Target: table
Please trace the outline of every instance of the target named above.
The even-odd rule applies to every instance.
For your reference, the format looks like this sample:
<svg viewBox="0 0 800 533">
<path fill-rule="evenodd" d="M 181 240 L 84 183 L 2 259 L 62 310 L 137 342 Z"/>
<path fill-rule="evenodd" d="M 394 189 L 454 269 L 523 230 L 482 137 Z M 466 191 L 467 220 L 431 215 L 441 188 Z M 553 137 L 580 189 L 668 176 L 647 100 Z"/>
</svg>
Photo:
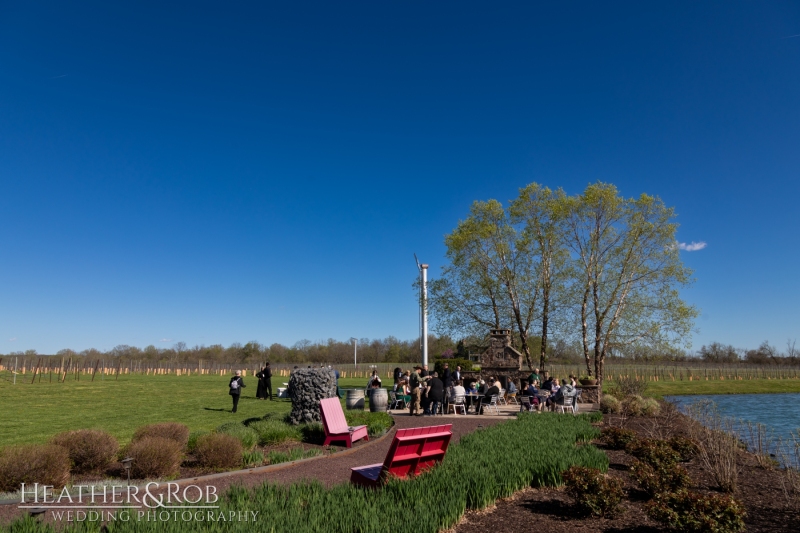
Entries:
<svg viewBox="0 0 800 533">
<path fill-rule="evenodd" d="M 475 407 L 474 414 L 478 414 L 478 407 L 480 403 L 480 399 L 485 395 L 478 393 L 465 393 L 465 400 L 466 412 L 469 413 L 469 407 Z"/>
</svg>

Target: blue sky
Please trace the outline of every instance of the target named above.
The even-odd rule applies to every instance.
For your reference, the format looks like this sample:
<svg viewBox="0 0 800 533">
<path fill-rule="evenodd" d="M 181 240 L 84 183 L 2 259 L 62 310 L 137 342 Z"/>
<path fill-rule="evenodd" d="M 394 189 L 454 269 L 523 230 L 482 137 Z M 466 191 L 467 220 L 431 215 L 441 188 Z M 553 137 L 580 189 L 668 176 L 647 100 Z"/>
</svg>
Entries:
<svg viewBox="0 0 800 533">
<path fill-rule="evenodd" d="M 800 7 L 796 2 L 630 2 L 482 3 L 422 2 L 122 4 L 117 2 L 7 2 L 0 4 L 0 287 L 0 353 L 33 348 L 44 354 L 68 348 L 248 342 L 291 344 L 300 339 L 417 336 L 414 251 L 437 273 L 444 259 L 443 239 L 476 199 L 508 200 L 532 180 L 575 193 L 597 179 L 615 183 L 625 195 L 656 194 L 679 212 L 679 241 L 708 243 L 703 250 L 682 253 L 698 279 L 684 298 L 703 309 L 693 347 L 715 340 L 746 347 L 800 337 L 798 203 L 800 199 Z"/>
</svg>

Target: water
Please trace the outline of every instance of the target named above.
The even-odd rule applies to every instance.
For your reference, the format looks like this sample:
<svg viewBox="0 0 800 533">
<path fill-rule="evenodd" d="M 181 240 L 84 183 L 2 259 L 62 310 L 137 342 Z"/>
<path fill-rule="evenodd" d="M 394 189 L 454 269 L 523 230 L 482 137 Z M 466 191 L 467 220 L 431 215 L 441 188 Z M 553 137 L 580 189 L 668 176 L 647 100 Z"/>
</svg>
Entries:
<svg viewBox="0 0 800 533">
<path fill-rule="evenodd" d="M 691 404 L 701 400 L 709 400 L 714 402 L 718 407 L 721 414 L 734 419 L 764 424 L 775 441 L 779 438 L 785 442 L 791 439 L 791 433 L 797 434 L 800 429 L 800 393 L 782 393 L 780 394 L 744 394 L 671 396 L 664 399 L 680 406 Z"/>
</svg>

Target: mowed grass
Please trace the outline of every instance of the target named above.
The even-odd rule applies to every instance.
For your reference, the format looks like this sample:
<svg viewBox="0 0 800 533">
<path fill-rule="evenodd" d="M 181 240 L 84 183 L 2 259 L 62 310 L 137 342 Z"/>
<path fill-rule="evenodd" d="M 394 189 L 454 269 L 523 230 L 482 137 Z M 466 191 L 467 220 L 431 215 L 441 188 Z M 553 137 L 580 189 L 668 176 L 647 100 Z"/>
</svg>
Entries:
<svg viewBox="0 0 800 533">
<path fill-rule="evenodd" d="M 68 377 L 64 383 L 49 382 L 49 376 L 43 376 L 41 383 L 31 384 L 29 376 L 19 376 L 17 385 L 5 380 L 0 380 L 0 446 L 28 443 L 44 443 L 57 433 L 76 429 L 95 428 L 109 432 L 123 444 L 129 442 L 135 430 L 142 425 L 173 420 L 185 424 L 192 430 L 212 430 L 224 422 L 239 421 L 272 413 L 282 415 L 291 411 L 291 402 L 287 400 L 256 400 L 257 380 L 251 376 L 244 378 L 245 386 L 236 414 L 231 413 L 232 402 L 228 392 L 229 376 L 207 375 L 178 376 L 172 375 L 121 375 L 118 380 L 107 376 L 103 379 L 98 375 L 92 383 L 91 376 L 81 376 L 80 382 Z M 366 379 L 340 379 L 341 387 L 364 387 Z M 289 382 L 287 377 L 276 377 L 272 380 L 274 394 L 284 381 Z"/>
<path fill-rule="evenodd" d="M 745 394 L 770 393 L 800 393 L 800 379 L 755 379 L 753 380 L 716 380 L 670 381 L 650 382 L 645 395 L 661 398 L 665 396 L 682 395 Z"/>
</svg>

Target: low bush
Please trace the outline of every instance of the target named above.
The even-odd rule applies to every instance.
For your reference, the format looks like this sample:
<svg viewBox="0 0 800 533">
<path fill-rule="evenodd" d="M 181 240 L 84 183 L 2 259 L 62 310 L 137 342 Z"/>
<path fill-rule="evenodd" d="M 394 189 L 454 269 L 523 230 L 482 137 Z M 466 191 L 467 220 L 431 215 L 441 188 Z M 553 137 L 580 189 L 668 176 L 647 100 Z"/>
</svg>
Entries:
<svg viewBox="0 0 800 533">
<path fill-rule="evenodd" d="M 602 422 L 603 416 L 601 412 L 597 411 L 594 411 L 578 415 L 585 420 L 590 423 L 597 423 Z"/>
<path fill-rule="evenodd" d="M 133 459 L 131 467 L 131 476 L 137 479 L 158 478 L 172 477 L 178 473 L 185 444 L 181 444 L 173 439 L 155 436 L 140 437 L 127 447 L 126 454 Z"/>
<path fill-rule="evenodd" d="M 22 483 L 31 484 L 49 485 L 59 488 L 64 486 L 69 480 L 70 462 L 68 449 L 52 444 L 47 445 L 24 445 L 8 447 L 0 450 L 0 492 L 12 492 L 20 490 Z"/>
<path fill-rule="evenodd" d="M 433 371 L 437 372 L 441 378 L 444 374 L 444 364 L 447 363 L 451 372 L 456 370 L 456 366 L 461 366 L 462 372 L 469 372 L 473 370 L 473 364 L 469 359 L 453 358 L 436 358 Z"/>
<path fill-rule="evenodd" d="M 631 466 L 631 477 L 638 483 L 640 487 L 652 497 L 663 492 L 673 492 L 679 490 L 689 488 L 691 481 L 688 473 L 682 466 L 675 464 L 670 464 L 659 467 L 655 467 L 642 461 L 634 460 Z"/>
<path fill-rule="evenodd" d="M 692 533 L 736 533 L 744 530 L 745 526 L 744 522 L 745 512 L 743 505 L 732 497 L 724 495 L 704 494 L 686 490 L 672 493 L 666 493 L 659 495 L 645 506 L 646 512 L 652 519 L 665 524 L 672 529 L 683 532 Z"/>
<path fill-rule="evenodd" d="M 269 452 L 268 457 L 269 464 L 276 464 L 318 456 L 323 453 L 319 450 L 314 449 L 304 450 L 302 448 L 298 447 L 289 449 L 287 452 L 273 451 Z"/>
<path fill-rule="evenodd" d="M 215 432 L 229 435 L 239 440 L 244 450 L 251 450 L 255 445 L 259 443 L 259 435 L 254 428 L 245 426 L 238 422 L 228 422 L 216 428 Z"/>
<path fill-rule="evenodd" d="M 622 398 L 621 403 L 621 411 L 629 416 L 641 416 L 645 401 L 640 395 L 630 395 Z"/>
<path fill-rule="evenodd" d="M 258 439 L 258 443 L 263 446 L 269 446 L 283 443 L 289 441 L 295 441 L 300 442 L 303 438 L 301 426 L 291 425 L 279 420 L 262 420 L 251 424 L 249 428 L 255 431 Z"/>
<path fill-rule="evenodd" d="M 174 422 L 166 422 L 148 425 L 138 428 L 134 434 L 132 441 L 136 441 L 151 437 L 156 437 L 168 439 L 178 443 L 182 449 L 186 449 L 189 435 L 189 429 L 186 425 Z"/>
<path fill-rule="evenodd" d="M 243 447 L 241 441 L 234 436 L 224 433 L 212 433 L 198 437 L 195 451 L 195 457 L 200 465 L 207 468 L 218 469 L 230 469 L 242 466 L 243 452 Z"/>
<path fill-rule="evenodd" d="M 649 382 L 636 376 L 624 375 L 619 375 L 614 381 L 612 387 L 618 396 L 621 397 L 640 396 L 645 393 L 649 385 Z"/>
<path fill-rule="evenodd" d="M 322 423 L 317 422 L 301 425 L 300 428 L 302 435 L 302 441 L 306 443 L 322 445 L 325 439 L 325 432 Z"/>
<path fill-rule="evenodd" d="M 632 441 L 626 448 L 626 451 L 643 462 L 657 469 L 674 465 L 680 461 L 681 457 L 666 441 L 654 439 L 640 439 Z"/>
<path fill-rule="evenodd" d="M 209 434 L 209 432 L 204 430 L 195 430 L 197 431 L 192 431 L 189 435 L 187 443 L 187 451 L 193 454 L 196 449 L 197 442 L 199 438 L 205 435 Z"/>
<path fill-rule="evenodd" d="M 349 426 L 366 425 L 370 437 L 374 437 L 382 435 L 388 431 L 391 427 L 393 422 L 391 417 L 388 413 L 382 412 L 375 412 L 377 413 L 367 412 L 353 411 L 347 410 L 344 415 Z"/>
<path fill-rule="evenodd" d="M 574 466 L 561 474 L 565 484 L 567 494 L 571 496 L 582 513 L 589 514 L 593 516 L 613 516 L 619 512 L 621 500 L 624 496 L 623 484 L 621 480 L 609 477 L 605 475 L 597 469 Z"/>
<path fill-rule="evenodd" d="M 115 458 L 119 448 L 117 440 L 108 433 L 98 430 L 83 429 L 59 433 L 51 439 L 52 444 L 64 447 L 68 452 L 72 465 L 72 471 L 75 473 L 104 472 Z"/>
<path fill-rule="evenodd" d="M 645 398 L 641 403 L 640 412 L 642 416 L 653 417 L 658 417 L 661 411 L 661 406 L 655 399 L 651 398 Z"/>
<path fill-rule="evenodd" d="M 616 397 L 609 394 L 603 394 L 600 403 L 600 408 L 603 413 L 608 413 L 612 414 L 620 412 L 621 408 L 621 403 Z"/>
<path fill-rule="evenodd" d="M 675 435 L 667 441 L 670 447 L 680 455 L 680 460 L 685 462 L 689 460 L 697 454 L 698 450 L 698 444 L 692 439 L 677 435 Z"/>
<path fill-rule="evenodd" d="M 612 449 L 618 450 L 625 449 L 633 442 L 637 439 L 636 433 L 633 431 L 617 427 L 607 427 L 602 429 L 600 436 L 600 440 L 607 446 Z"/>
<path fill-rule="evenodd" d="M 265 461 L 265 457 L 263 452 L 256 450 L 248 452 L 244 452 L 242 456 L 242 462 L 245 468 L 257 467 L 263 465 Z"/>
</svg>

